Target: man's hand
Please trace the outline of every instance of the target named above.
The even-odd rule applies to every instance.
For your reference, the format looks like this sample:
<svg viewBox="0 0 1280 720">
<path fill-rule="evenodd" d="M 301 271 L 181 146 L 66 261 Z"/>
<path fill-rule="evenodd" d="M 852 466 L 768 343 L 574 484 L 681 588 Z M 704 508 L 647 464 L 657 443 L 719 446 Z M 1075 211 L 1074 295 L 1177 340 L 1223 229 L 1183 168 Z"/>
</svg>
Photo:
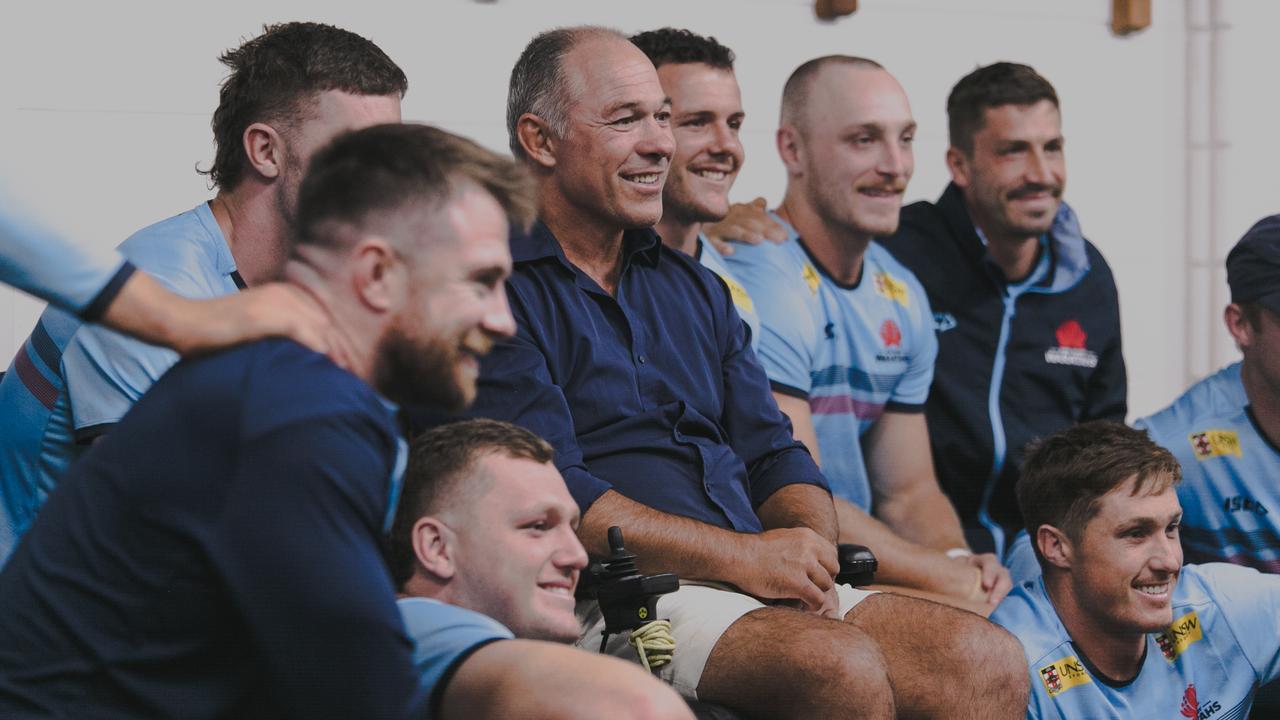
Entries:
<svg viewBox="0 0 1280 720">
<path fill-rule="evenodd" d="M 1009 570 L 1003 566 L 997 557 L 991 553 L 985 553 L 976 555 L 970 555 L 960 559 L 977 568 L 981 572 L 980 587 L 986 594 L 985 601 L 994 608 L 1008 593 L 1012 587 L 1012 582 Z"/>
<path fill-rule="evenodd" d="M 703 225 L 703 234 L 723 256 L 733 254 L 732 243 L 758 244 L 766 240 L 776 243 L 784 242 L 788 236 L 787 230 L 769 215 L 765 198 L 759 197 L 749 203 L 736 203 L 731 205 L 728 214 L 719 222 Z"/>
<path fill-rule="evenodd" d="M 346 344 L 317 300 L 299 288 L 281 283 L 272 283 L 231 295 L 202 301 L 181 299 L 172 307 L 175 314 L 172 333 L 171 346 L 184 356 L 206 353 L 232 345 L 274 336 L 288 337 L 318 352 L 328 354 L 337 364 L 345 366 L 350 362 Z"/>
<path fill-rule="evenodd" d="M 839 608 L 835 601 L 834 578 L 839 569 L 836 548 L 832 543 L 808 528 L 780 528 L 753 535 L 745 535 L 739 569 L 732 581 L 743 591 L 762 600 L 798 600 L 804 609 L 829 614 Z"/>
</svg>

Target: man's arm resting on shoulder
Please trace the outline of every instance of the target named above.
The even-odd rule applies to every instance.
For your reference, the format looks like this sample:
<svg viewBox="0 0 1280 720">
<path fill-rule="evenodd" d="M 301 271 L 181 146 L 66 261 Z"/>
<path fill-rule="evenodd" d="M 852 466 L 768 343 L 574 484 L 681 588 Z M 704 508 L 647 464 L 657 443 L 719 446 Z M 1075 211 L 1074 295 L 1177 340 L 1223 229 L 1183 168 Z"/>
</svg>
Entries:
<svg viewBox="0 0 1280 720">
<path fill-rule="evenodd" d="M 590 653 L 573 647 L 531 640 L 505 640 L 485 645 L 465 659 L 445 688 L 438 715 L 445 720 L 503 720 L 521 717 L 591 719 L 599 718 L 692 720 L 693 714 L 673 689 L 635 665 L 609 656 Z"/>
</svg>

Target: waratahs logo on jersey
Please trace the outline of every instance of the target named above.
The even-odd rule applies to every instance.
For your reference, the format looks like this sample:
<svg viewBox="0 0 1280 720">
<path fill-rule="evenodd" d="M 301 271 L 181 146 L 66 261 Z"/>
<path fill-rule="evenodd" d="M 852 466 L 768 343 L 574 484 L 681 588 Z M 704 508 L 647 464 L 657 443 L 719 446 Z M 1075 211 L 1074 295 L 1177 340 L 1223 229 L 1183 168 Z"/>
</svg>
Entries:
<svg viewBox="0 0 1280 720">
<path fill-rule="evenodd" d="M 1074 366 L 1091 369 L 1096 367 L 1098 363 L 1098 357 L 1097 353 L 1087 348 L 1088 335 L 1078 321 L 1074 319 L 1067 319 L 1055 330 L 1055 339 L 1058 346 L 1048 348 L 1045 353 L 1045 361 L 1050 364 Z"/>
<path fill-rule="evenodd" d="M 1194 684 L 1189 684 L 1185 690 L 1181 703 L 1180 714 L 1185 718 L 1192 720 L 1206 720 L 1216 714 L 1222 708 L 1217 700 L 1205 702 L 1202 706 L 1198 702 L 1197 693 Z"/>
</svg>

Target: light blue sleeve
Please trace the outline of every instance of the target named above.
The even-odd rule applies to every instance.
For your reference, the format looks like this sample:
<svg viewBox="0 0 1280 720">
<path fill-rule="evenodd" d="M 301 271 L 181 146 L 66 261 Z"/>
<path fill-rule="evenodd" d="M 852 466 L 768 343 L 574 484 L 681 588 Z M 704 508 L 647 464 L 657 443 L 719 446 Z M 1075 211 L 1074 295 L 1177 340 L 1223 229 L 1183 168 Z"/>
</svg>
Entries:
<svg viewBox="0 0 1280 720">
<path fill-rule="evenodd" d="M 912 406 L 923 406 L 928 398 L 938 351 L 938 343 L 933 321 L 933 316 L 926 294 L 914 275 L 908 275 L 911 294 L 911 327 L 913 352 L 906 372 L 896 385 L 888 401 L 888 409 L 892 410 L 894 404 Z"/>
<path fill-rule="evenodd" d="M 85 325 L 78 330 L 64 350 L 62 357 L 62 373 L 66 383 L 75 438 L 79 443 L 91 439 L 107 426 L 118 422 L 152 385 L 180 359 L 178 354 L 168 349 L 146 344 L 101 326 Z"/>
<path fill-rule="evenodd" d="M 76 313 L 84 312 L 126 265 L 125 261 L 115 249 L 95 249 L 78 246 L 26 216 L 0 190 L 0 281 Z"/>
<path fill-rule="evenodd" d="M 737 247 L 725 260 L 733 274 L 745 287 L 752 299 L 760 324 L 760 335 L 756 353 L 775 389 L 780 385 L 794 394 L 807 396 L 811 389 L 814 348 L 817 341 L 816 326 L 809 296 L 814 294 L 804 279 L 803 268 L 789 258 L 787 245 L 761 244 L 755 246 L 745 245 Z"/>
<path fill-rule="evenodd" d="M 1260 684 L 1265 684 L 1280 676 L 1280 575 L 1260 573 L 1252 568 L 1224 563 L 1211 563 L 1197 566 L 1186 566 L 1184 573 L 1194 568 L 1203 579 L 1237 641 L 1256 673 Z"/>
<path fill-rule="evenodd" d="M 424 687 L 430 688 L 434 699 L 438 702 L 437 686 L 443 681 L 447 681 L 457 669 L 456 665 L 481 646 L 496 640 L 513 639 L 513 634 L 504 626 L 485 615 L 463 608 L 424 598 L 403 598 L 397 603 L 408 634 L 415 644 L 414 660 Z"/>
</svg>

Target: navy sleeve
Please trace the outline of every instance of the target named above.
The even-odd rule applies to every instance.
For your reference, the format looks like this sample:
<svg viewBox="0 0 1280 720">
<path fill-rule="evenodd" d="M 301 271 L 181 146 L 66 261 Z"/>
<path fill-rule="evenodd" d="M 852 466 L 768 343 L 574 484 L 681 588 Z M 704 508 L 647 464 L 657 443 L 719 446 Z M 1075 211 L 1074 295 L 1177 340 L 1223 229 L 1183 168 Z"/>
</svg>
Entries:
<svg viewBox="0 0 1280 720">
<path fill-rule="evenodd" d="M 588 471 L 578 444 L 572 415 L 563 391 L 554 381 L 546 353 L 534 338 L 547 336 L 547 330 L 532 321 L 515 291 L 507 284 L 508 295 L 517 330 L 512 338 L 498 342 L 483 360 L 477 396 L 469 415 L 504 420 L 528 429 L 546 440 L 555 449 L 555 462 L 582 514 L 612 485 Z"/>
<path fill-rule="evenodd" d="M 291 422 L 245 441 L 210 547 L 210 555 L 249 628 L 250 637 L 236 640 L 255 644 L 264 659 L 260 677 L 276 705 L 304 718 L 426 718 L 429 689 L 423 686 L 413 664 L 413 645 L 402 624 L 391 581 L 379 551 L 379 534 L 394 451 L 394 439 L 369 417 L 354 411 L 341 417 L 322 417 Z"/>
<path fill-rule="evenodd" d="M 720 325 L 724 330 L 719 333 L 723 338 L 722 370 L 724 381 L 724 398 L 721 422 L 727 431 L 731 447 L 743 458 L 748 470 L 752 506 L 757 508 L 782 487 L 793 484 L 812 484 L 829 491 L 829 486 L 806 448 L 794 439 L 790 422 L 778 408 L 771 391 L 769 380 L 750 346 L 748 331 L 738 316 L 727 287 L 721 283 L 721 290 L 725 297 Z"/>
<path fill-rule="evenodd" d="M 1102 419 L 1124 422 L 1127 414 L 1127 373 L 1122 353 L 1118 295 L 1111 272 L 1100 254 L 1090 246 L 1092 263 L 1096 271 L 1105 272 L 1106 299 L 1100 304 L 1110 316 L 1109 323 L 1115 328 L 1114 339 L 1099 354 L 1098 364 L 1088 379 L 1085 401 L 1080 422 Z"/>
</svg>

